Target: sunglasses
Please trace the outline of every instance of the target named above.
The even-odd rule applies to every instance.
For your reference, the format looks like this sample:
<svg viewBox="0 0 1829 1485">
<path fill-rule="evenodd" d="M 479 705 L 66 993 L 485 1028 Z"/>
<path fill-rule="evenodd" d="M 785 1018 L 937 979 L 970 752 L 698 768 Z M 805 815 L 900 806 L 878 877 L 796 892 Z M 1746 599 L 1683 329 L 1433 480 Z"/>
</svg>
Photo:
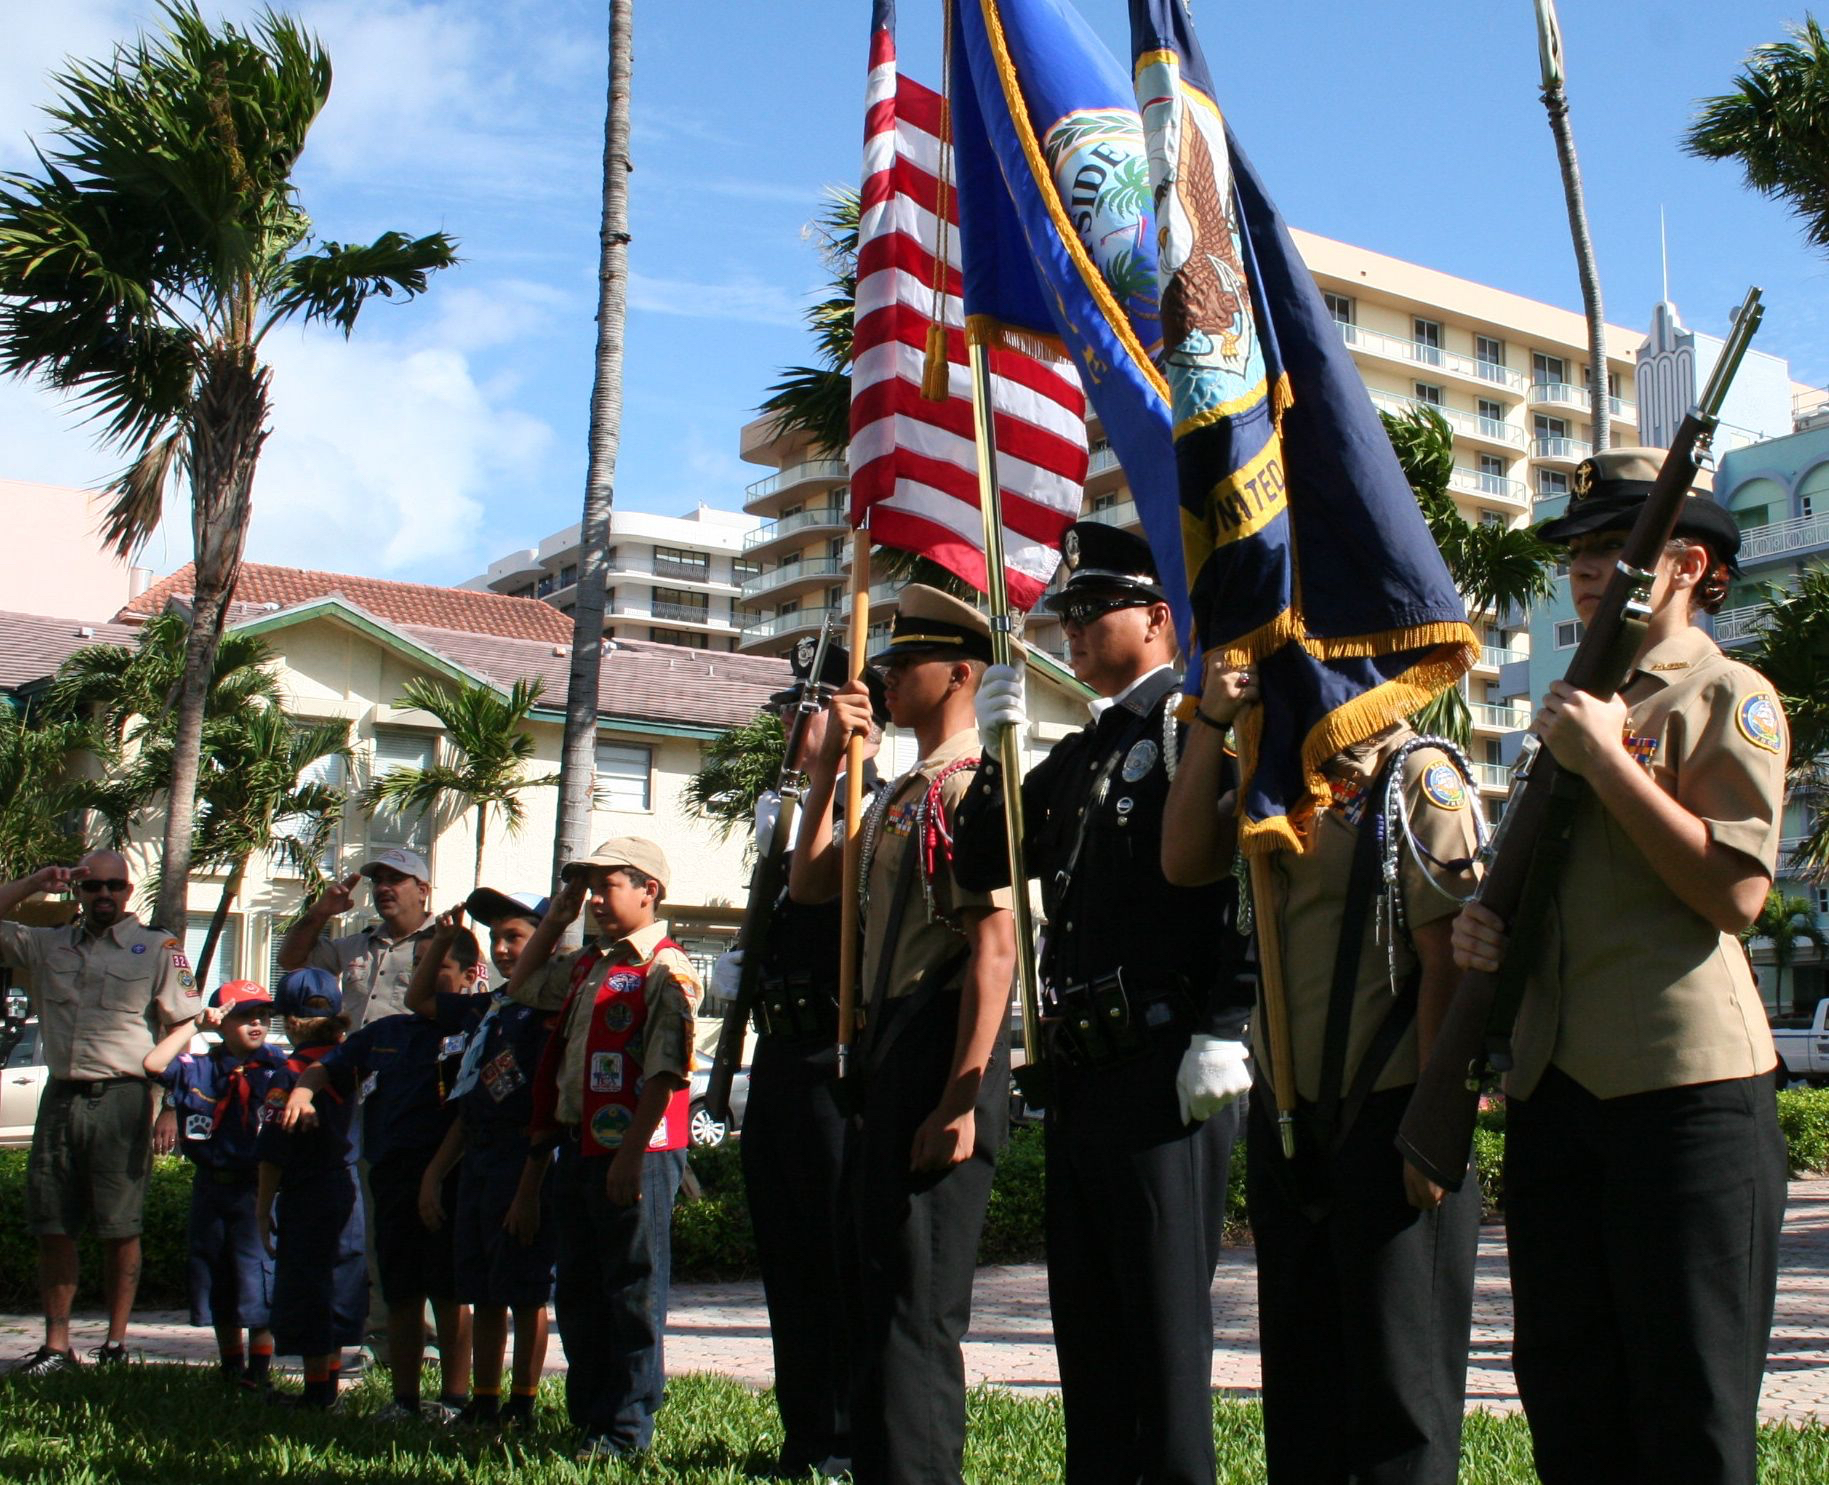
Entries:
<svg viewBox="0 0 1829 1485">
<path fill-rule="evenodd" d="M 1084 628 L 1113 612 L 1132 608 L 1149 606 L 1154 600 L 1139 597 L 1111 598 L 1080 597 L 1065 599 L 1057 605 L 1055 611 L 1062 623 Z"/>
<path fill-rule="evenodd" d="M 78 884 L 81 892 L 93 894 L 105 891 L 111 894 L 118 895 L 127 891 L 131 884 L 126 879 L 84 879 Z"/>
</svg>

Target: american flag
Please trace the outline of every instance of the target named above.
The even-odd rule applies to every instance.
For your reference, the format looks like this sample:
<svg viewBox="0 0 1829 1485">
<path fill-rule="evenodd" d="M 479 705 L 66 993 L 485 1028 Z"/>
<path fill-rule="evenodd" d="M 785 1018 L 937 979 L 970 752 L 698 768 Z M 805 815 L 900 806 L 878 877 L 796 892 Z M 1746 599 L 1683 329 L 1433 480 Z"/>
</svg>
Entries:
<svg viewBox="0 0 1829 1485">
<path fill-rule="evenodd" d="M 948 394 L 944 401 L 924 401 L 921 390 L 929 325 L 933 322 L 936 261 L 945 156 L 942 97 L 896 71 L 893 0 L 876 0 L 872 29 L 857 274 L 850 442 L 851 523 L 858 527 L 868 511 L 872 541 L 925 555 L 982 591 L 986 586 L 971 397 L 955 236 L 946 269 L 942 313 L 947 330 Z M 1070 361 L 996 348 L 990 357 L 1008 591 L 1012 606 L 1027 611 L 1041 596 L 1057 565 L 1059 539 L 1079 513 L 1088 460 L 1084 394 Z M 956 198 L 949 186 L 944 192 L 946 225 L 956 225 Z"/>
</svg>

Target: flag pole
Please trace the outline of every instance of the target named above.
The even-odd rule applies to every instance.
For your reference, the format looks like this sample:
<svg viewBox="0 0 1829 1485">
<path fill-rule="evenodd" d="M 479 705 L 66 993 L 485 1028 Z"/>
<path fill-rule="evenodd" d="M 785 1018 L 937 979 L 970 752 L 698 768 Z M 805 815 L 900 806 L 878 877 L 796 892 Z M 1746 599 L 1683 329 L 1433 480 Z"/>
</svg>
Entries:
<svg viewBox="0 0 1829 1485">
<path fill-rule="evenodd" d="M 1017 958 L 1017 984 L 1025 1065 L 1016 1079 L 1025 1099 L 1038 1106 L 1047 1103 L 1047 1077 L 1042 1046 L 1035 942 L 1023 850 L 1024 825 L 1021 792 L 1022 769 L 1021 740 L 1013 727 L 1005 726 L 998 731 L 998 760 L 1003 777 L 1003 800 Z M 1013 626 L 1007 590 L 1000 497 L 987 348 L 968 334 L 975 439 L 993 663 L 1005 666 L 1013 664 Z"/>
<path fill-rule="evenodd" d="M 1265 1038 L 1269 1049 L 1270 1071 L 1279 1139 L 1284 1158 L 1295 1158 L 1294 1112 L 1296 1101 L 1292 1040 L 1288 1013 L 1279 912 L 1275 901 L 1272 863 L 1267 853 L 1248 857 L 1249 881 L 1252 896 L 1258 951 Z"/>
<path fill-rule="evenodd" d="M 840 939 L 840 966 L 836 1060 L 837 1077 L 844 1079 L 856 1029 L 857 981 L 860 963 L 859 934 L 861 826 L 863 783 L 863 737 L 855 734 L 847 741 L 844 798 Z M 862 526 L 853 532 L 853 543 L 848 640 L 849 656 L 848 681 L 861 677 L 868 638 L 868 594 L 870 583 L 870 537 Z"/>
</svg>

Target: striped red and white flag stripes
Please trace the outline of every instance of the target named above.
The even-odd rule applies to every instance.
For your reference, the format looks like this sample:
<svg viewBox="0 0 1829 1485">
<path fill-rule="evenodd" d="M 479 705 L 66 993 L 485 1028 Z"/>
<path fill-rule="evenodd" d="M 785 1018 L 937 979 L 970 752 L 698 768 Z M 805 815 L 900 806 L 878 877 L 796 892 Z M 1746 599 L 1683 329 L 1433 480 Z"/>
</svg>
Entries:
<svg viewBox="0 0 1829 1485">
<path fill-rule="evenodd" d="M 939 218 L 942 107 L 939 94 L 897 73 L 893 32 L 883 25 L 872 36 L 859 242 L 849 458 L 852 525 L 861 525 L 868 510 L 872 541 L 925 555 L 983 591 L 987 587 L 959 271 L 948 263 L 943 312 L 947 333 L 949 395 L 944 402 L 926 401 L 921 394 L 927 336 L 932 317 Z M 1079 513 L 1088 460 L 1083 391 L 1070 362 L 998 349 L 990 357 L 1008 591 L 1012 606 L 1026 611 L 1041 597 L 1057 565 L 1059 539 Z M 955 197 L 947 192 L 947 218 L 953 222 Z"/>
</svg>

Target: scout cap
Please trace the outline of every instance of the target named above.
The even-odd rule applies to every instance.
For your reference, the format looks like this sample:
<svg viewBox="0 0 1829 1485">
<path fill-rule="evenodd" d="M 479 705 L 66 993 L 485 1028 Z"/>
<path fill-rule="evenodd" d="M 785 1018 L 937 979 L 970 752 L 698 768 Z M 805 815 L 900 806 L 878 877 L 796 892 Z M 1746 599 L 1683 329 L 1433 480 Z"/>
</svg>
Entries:
<svg viewBox="0 0 1829 1485">
<path fill-rule="evenodd" d="M 1664 461 L 1664 451 L 1648 448 L 1623 447 L 1597 452 L 1581 462 L 1571 479 L 1567 512 L 1539 527 L 1538 535 L 1547 542 L 1563 545 L 1576 536 L 1599 531 L 1630 529 L 1651 490 Z M 1675 525 L 1675 533 L 1704 541 L 1735 576 L 1742 533 L 1732 515 L 1710 497 L 1691 492 Z"/>
<path fill-rule="evenodd" d="M 372 878 L 375 867 L 386 867 L 424 882 L 429 882 L 429 870 L 424 857 L 413 851 L 397 847 L 391 847 L 379 852 L 360 867 L 360 874 Z"/>
<path fill-rule="evenodd" d="M 844 685 L 849 677 L 849 651 L 845 646 L 833 643 L 828 645 L 818 683 L 824 696 Z M 809 679 L 817 647 L 817 637 L 809 636 L 800 640 L 787 657 L 796 683 Z M 870 694 L 873 715 L 879 726 L 887 725 L 888 715 L 883 682 L 869 667 L 865 667 L 861 675 Z M 796 706 L 800 698 L 797 686 L 772 693 L 765 704 L 767 708 L 780 711 Z"/>
<path fill-rule="evenodd" d="M 1166 601 L 1151 551 L 1144 537 L 1098 522 L 1081 520 L 1068 528 L 1059 545 L 1068 578 L 1062 590 L 1043 599 L 1041 607 L 1055 613 L 1069 598 L 1089 591 L 1129 593 L 1155 601 Z"/>
<path fill-rule="evenodd" d="M 662 849 L 653 841 L 638 837 L 616 837 L 602 843 L 586 857 L 567 862 L 560 873 L 566 880 L 578 871 L 631 867 L 658 881 L 664 894 L 671 873 Z"/>
<path fill-rule="evenodd" d="M 477 921 L 492 927 L 498 922 L 515 918 L 526 918 L 538 922 L 544 918 L 548 903 L 547 897 L 530 893 L 507 894 L 492 888 L 478 887 L 465 899 L 464 908 Z"/>
<path fill-rule="evenodd" d="M 991 659 L 990 628 L 987 616 L 972 606 L 937 589 L 921 584 L 910 584 L 901 591 L 888 643 L 869 659 L 875 665 L 906 654 L 926 658 L 973 659 L 988 663 Z"/>
<path fill-rule="evenodd" d="M 222 983 L 210 998 L 210 1005 L 229 1014 L 235 1014 L 272 1007 L 273 1001 L 263 986 L 251 980 L 241 979 Z"/>
<path fill-rule="evenodd" d="M 343 994 L 335 976 L 322 968 L 308 967 L 291 971 L 284 975 L 277 986 L 273 1002 L 277 1010 L 284 1015 L 303 1018 L 339 1015 L 343 1006 Z"/>
</svg>

